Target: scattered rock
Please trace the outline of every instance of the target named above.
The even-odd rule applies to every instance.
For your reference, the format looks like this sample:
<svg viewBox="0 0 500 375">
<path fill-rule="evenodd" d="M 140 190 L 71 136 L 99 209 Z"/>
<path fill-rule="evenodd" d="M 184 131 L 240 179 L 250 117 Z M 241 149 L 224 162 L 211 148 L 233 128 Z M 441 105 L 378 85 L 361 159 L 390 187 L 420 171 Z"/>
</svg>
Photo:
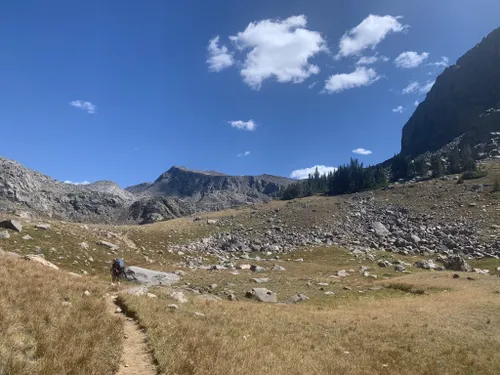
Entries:
<svg viewBox="0 0 500 375">
<path fill-rule="evenodd" d="M 269 278 L 253 278 L 250 280 L 256 283 L 265 283 L 269 281 Z"/>
<path fill-rule="evenodd" d="M 7 229 L 10 229 L 18 232 L 22 232 L 22 225 L 20 221 L 14 220 L 7 220 L 0 222 L 0 227 Z"/>
<path fill-rule="evenodd" d="M 119 246 L 115 244 L 102 240 L 101 240 L 96 243 L 99 245 L 101 245 L 109 248 L 113 250 L 115 250 L 119 249 Z"/>
<path fill-rule="evenodd" d="M 30 235 L 26 235 L 21 238 L 24 240 L 33 240 L 33 239 Z"/>
<path fill-rule="evenodd" d="M 287 270 L 283 267 L 279 265 L 275 265 L 270 269 L 273 271 L 285 271 Z"/>
<path fill-rule="evenodd" d="M 250 270 L 254 272 L 261 273 L 259 272 L 263 272 L 266 270 L 262 267 L 257 265 L 251 265 Z"/>
<path fill-rule="evenodd" d="M 340 270 L 338 271 L 337 272 L 337 276 L 340 277 L 348 277 L 349 275 L 350 274 L 345 271 L 347 270 Z"/>
<path fill-rule="evenodd" d="M 120 307 L 116 307 L 115 312 L 116 313 L 122 313 L 122 309 Z"/>
<path fill-rule="evenodd" d="M 170 304 L 166 306 L 171 310 L 177 310 L 179 309 L 178 305 L 174 304 Z"/>
<path fill-rule="evenodd" d="M 400 272 L 406 272 L 406 268 L 403 265 L 399 264 L 395 266 L 395 271 Z"/>
<path fill-rule="evenodd" d="M 277 294 L 265 288 L 253 288 L 252 290 L 247 292 L 246 295 L 247 298 L 251 298 L 256 300 L 260 302 L 264 302 L 273 303 L 277 302 Z"/>
<path fill-rule="evenodd" d="M 294 295 L 291 299 L 292 304 L 293 303 L 297 303 L 302 302 L 309 300 L 309 299 L 306 295 L 302 294 L 296 294 L 298 295 Z"/>
<path fill-rule="evenodd" d="M 472 268 L 460 255 L 456 254 L 454 255 L 450 255 L 446 258 L 444 260 L 444 265 L 446 269 L 456 271 L 467 272 L 471 272 Z"/>
<path fill-rule="evenodd" d="M 85 242 L 80 242 L 82 243 L 78 243 L 78 246 L 83 249 L 85 250 L 89 249 L 89 245 Z"/>
<path fill-rule="evenodd" d="M 392 263 L 386 260 L 381 260 L 376 264 L 380 265 L 378 266 L 383 268 L 387 267 L 391 267 L 392 265 Z"/>
<path fill-rule="evenodd" d="M 380 222 L 376 222 L 372 223 L 372 229 L 375 231 L 376 235 L 380 237 L 384 237 L 390 235 L 390 231 Z"/>
<path fill-rule="evenodd" d="M 44 230 L 49 230 L 51 227 L 51 225 L 49 224 L 39 224 L 35 225 L 36 230 L 37 229 Z"/>
<path fill-rule="evenodd" d="M 453 278 L 456 279 L 460 278 L 460 275 L 459 274 L 455 274 L 454 273 Z"/>
<path fill-rule="evenodd" d="M 84 293 L 85 296 L 89 297 L 91 294 L 87 289 Z"/>
<path fill-rule="evenodd" d="M 6 239 L 10 238 L 10 235 L 8 231 L 6 230 L 2 231 L 0 231 L 0 239 Z"/>
<path fill-rule="evenodd" d="M 24 258 L 27 260 L 32 261 L 39 264 L 43 265 L 43 266 L 51 268 L 56 270 L 60 269 L 57 266 L 50 262 L 44 259 L 42 256 L 38 255 L 26 255 Z"/>
<path fill-rule="evenodd" d="M 174 291 L 169 294 L 170 298 L 174 299 L 175 300 L 180 303 L 187 303 L 188 301 L 188 300 L 182 291 Z"/>
</svg>

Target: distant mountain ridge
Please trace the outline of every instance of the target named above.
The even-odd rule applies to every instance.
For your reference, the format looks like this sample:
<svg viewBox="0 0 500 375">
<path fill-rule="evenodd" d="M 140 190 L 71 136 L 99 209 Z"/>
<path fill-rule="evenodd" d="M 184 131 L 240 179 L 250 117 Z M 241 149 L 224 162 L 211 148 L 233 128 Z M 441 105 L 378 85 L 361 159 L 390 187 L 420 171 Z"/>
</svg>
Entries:
<svg viewBox="0 0 500 375">
<path fill-rule="evenodd" d="M 202 211 L 224 209 L 248 203 L 263 202 L 277 197 L 281 188 L 286 186 L 293 181 L 287 178 L 272 176 L 231 176 L 216 172 L 193 171 L 183 167 L 173 167 L 161 175 L 152 183 L 147 182 L 123 189 L 111 181 L 100 181 L 85 185 L 74 185 L 61 182 L 35 171 L 31 170 L 12 160 L 0 156 L 0 211 L 28 210 L 35 214 L 82 222 L 109 223 L 147 223 L 179 217 Z"/>
<path fill-rule="evenodd" d="M 500 27 L 493 31 L 474 47 L 457 60 L 456 64 L 446 68 L 442 74 L 438 76 L 434 85 L 429 92 L 425 100 L 420 104 L 403 128 L 401 144 L 401 153 L 414 157 L 429 151 L 436 151 L 454 139 L 465 134 L 464 140 L 474 144 L 484 141 L 489 132 L 500 130 L 500 122 L 492 122 L 492 117 L 483 116 L 488 110 L 495 110 L 500 108 Z"/>
</svg>

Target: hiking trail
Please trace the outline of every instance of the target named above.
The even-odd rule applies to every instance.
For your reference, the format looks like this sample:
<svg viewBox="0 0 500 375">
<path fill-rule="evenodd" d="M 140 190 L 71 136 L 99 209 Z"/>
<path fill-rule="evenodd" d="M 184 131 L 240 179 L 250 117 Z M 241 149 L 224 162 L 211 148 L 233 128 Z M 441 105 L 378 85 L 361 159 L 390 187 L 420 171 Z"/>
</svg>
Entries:
<svg viewBox="0 0 500 375">
<path fill-rule="evenodd" d="M 124 336 L 122 357 L 121 357 L 119 370 L 117 371 L 116 375 L 157 375 L 157 370 L 150 352 L 147 346 L 147 339 L 145 334 L 139 325 L 134 319 L 126 317 L 123 313 L 119 313 L 122 317 L 124 328 Z M 118 314 L 115 309 L 118 307 L 115 303 L 115 298 L 111 297 L 107 299 L 108 310 L 111 314 Z"/>
</svg>

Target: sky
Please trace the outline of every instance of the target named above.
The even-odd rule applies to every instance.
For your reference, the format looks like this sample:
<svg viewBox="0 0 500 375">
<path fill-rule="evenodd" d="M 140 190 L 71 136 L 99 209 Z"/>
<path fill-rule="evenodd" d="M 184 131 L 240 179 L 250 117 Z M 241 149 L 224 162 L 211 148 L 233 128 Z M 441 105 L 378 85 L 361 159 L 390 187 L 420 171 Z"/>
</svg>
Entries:
<svg viewBox="0 0 500 375">
<path fill-rule="evenodd" d="M 0 154 L 61 181 L 81 182 L 111 179 L 123 187 L 154 179 L 174 165 L 200 170 L 214 170 L 233 175 L 271 174 L 302 179 L 317 166 L 323 173 L 356 157 L 369 166 L 383 161 L 400 151 L 401 129 L 431 87 L 437 75 L 499 25 L 500 3 L 496 0 L 414 0 L 286 1 L 156 0 L 140 1 L 106 0 L 77 2 L 62 0 L 2 1 L 0 11 Z"/>
</svg>

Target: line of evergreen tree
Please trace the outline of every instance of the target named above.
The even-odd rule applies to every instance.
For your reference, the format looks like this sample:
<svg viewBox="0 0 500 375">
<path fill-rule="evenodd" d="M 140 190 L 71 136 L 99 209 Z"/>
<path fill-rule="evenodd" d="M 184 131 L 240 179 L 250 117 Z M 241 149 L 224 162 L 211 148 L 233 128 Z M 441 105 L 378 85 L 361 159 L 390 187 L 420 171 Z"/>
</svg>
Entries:
<svg viewBox="0 0 500 375">
<path fill-rule="evenodd" d="M 372 189 L 386 185 L 388 181 L 385 168 L 381 166 L 370 166 L 366 167 L 356 159 L 351 158 L 349 164 L 342 165 L 333 172 L 321 175 L 318 168 L 305 180 L 301 180 L 291 184 L 281 192 L 281 198 L 287 200 L 317 194 L 323 194 L 336 195 L 357 192 Z M 412 178 L 416 176 L 427 177 L 430 171 L 433 178 L 441 177 L 445 173 L 471 173 L 477 171 L 474 153 L 470 146 L 466 145 L 461 149 L 455 148 L 448 153 L 448 164 L 446 170 L 440 156 L 434 155 L 430 161 L 430 165 L 422 158 L 412 161 L 407 155 L 395 154 L 391 161 L 391 180 L 395 181 Z"/>
</svg>

